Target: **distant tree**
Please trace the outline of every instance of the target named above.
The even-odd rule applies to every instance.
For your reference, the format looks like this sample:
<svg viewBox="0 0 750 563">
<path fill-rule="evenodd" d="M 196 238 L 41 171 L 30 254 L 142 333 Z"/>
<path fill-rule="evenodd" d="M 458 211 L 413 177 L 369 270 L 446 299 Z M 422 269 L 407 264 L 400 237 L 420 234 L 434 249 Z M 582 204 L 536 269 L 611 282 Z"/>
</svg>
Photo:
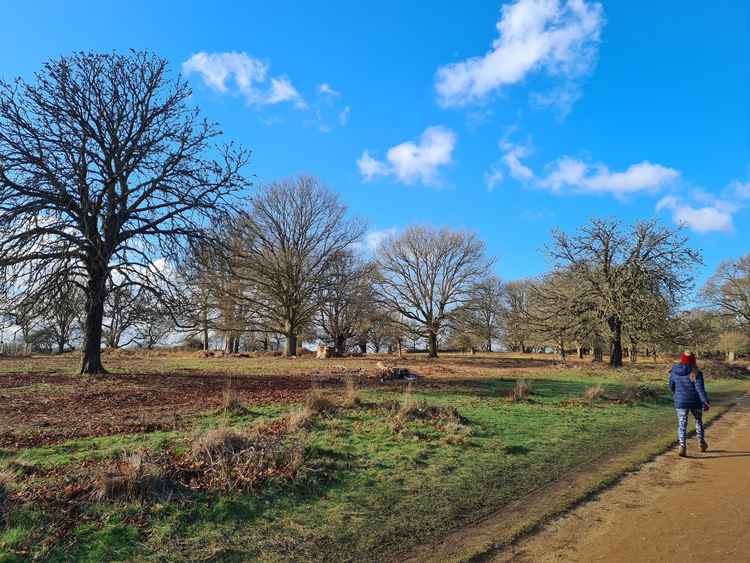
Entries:
<svg viewBox="0 0 750 563">
<path fill-rule="evenodd" d="M 147 293 L 139 286 L 133 285 L 121 280 L 117 281 L 110 279 L 106 292 L 103 319 L 103 338 L 107 347 L 114 349 L 132 344 L 135 340 L 134 328 L 147 312 Z"/>
<path fill-rule="evenodd" d="M 152 294 L 147 293 L 142 304 L 142 313 L 136 321 L 133 327 L 134 339 L 138 346 L 142 348 L 151 349 L 162 342 L 175 328 L 175 323 L 170 311 L 168 308 L 163 306 Z"/>
<path fill-rule="evenodd" d="M 504 303 L 502 315 L 502 322 L 504 330 L 503 340 L 507 348 L 523 353 L 527 352 L 533 337 L 528 315 L 529 311 L 529 298 L 533 282 L 525 279 L 505 283 L 503 289 Z"/>
<path fill-rule="evenodd" d="M 284 334 L 286 340 L 285 355 L 290 356 L 297 354 L 297 339 L 302 332 L 310 327 L 324 297 L 336 278 L 330 274 L 336 263 L 363 236 L 365 225 L 360 220 L 346 218 L 347 210 L 336 194 L 323 187 L 315 178 L 303 176 L 298 178 L 272 183 L 262 188 L 252 200 L 249 212 L 236 226 L 235 236 L 238 242 L 230 251 L 230 260 L 235 278 L 247 286 L 241 293 L 244 302 L 254 313 L 258 327 L 265 331 Z"/>
<path fill-rule="evenodd" d="M 719 345 L 722 351 L 725 353 L 727 362 L 734 362 L 737 354 L 742 354 L 750 352 L 750 338 L 746 333 L 735 330 L 723 332 L 719 337 Z"/>
<path fill-rule="evenodd" d="M 192 91 L 182 79 L 169 79 L 167 61 L 145 51 L 125 54 L 89 52 L 47 62 L 32 84 L 19 79 L 13 83 L 0 82 L 0 274 L 7 290 L 19 291 L 32 300 L 49 292 L 62 274 L 79 283 L 86 297 L 81 373 L 102 373 L 101 344 L 107 282 L 113 271 L 157 296 L 164 302 L 175 295 L 162 294 L 169 281 L 151 270 L 156 260 L 173 258 L 188 239 L 201 236 L 207 223 L 225 214 L 229 197 L 247 184 L 240 173 L 249 156 L 245 151 L 216 147 L 214 140 L 221 134 L 215 126 L 199 119 L 198 111 L 188 106 Z"/>
<path fill-rule="evenodd" d="M 708 281 L 702 290 L 702 294 L 707 303 L 733 324 L 750 334 L 750 254 L 746 254 L 738 259 L 722 262 L 714 274 Z"/>
<path fill-rule="evenodd" d="M 369 320 L 374 300 L 372 286 L 374 266 L 358 257 L 350 250 L 338 252 L 331 261 L 327 283 L 321 288 L 320 307 L 314 321 L 320 335 L 323 339 L 333 343 L 336 352 L 341 355 L 346 351 L 348 341 L 359 334 L 364 335 L 365 345 L 369 337 L 369 330 L 361 330 L 363 323 Z"/>
<path fill-rule="evenodd" d="M 615 367 L 622 366 L 623 346 L 623 332 L 631 321 L 646 313 L 641 308 L 644 293 L 657 296 L 672 307 L 676 306 L 692 286 L 695 267 L 701 263 L 700 254 L 687 246 L 687 239 L 680 231 L 663 227 L 652 221 L 637 223 L 627 230 L 616 220 L 605 221 L 596 219 L 571 236 L 559 231 L 553 231 L 553 243 L 548 252 L 558 268 L 570 271 L 576 278 L 581 287 L 579 294 L 588 302 L 584 305 L 595 311 L 608 328 L 610 347 L 610 364 Z"/>
<path fill-rule="evenodd" d="M 379 296 L 385 307 L 415 324 L 427 340 L 429 357 L 437 357 L 439 335 L 455 309 L 470 302 L 472 288 L 488 274 L 492 261 L 485 257 L 485 245 L 473 234 L 462 231 L 418 226 L 409 228 L 400 235 L 390 237 L 383 242 L 377 250 L 377 261 L 379 272 L 377 287 Z"/>
</svg>

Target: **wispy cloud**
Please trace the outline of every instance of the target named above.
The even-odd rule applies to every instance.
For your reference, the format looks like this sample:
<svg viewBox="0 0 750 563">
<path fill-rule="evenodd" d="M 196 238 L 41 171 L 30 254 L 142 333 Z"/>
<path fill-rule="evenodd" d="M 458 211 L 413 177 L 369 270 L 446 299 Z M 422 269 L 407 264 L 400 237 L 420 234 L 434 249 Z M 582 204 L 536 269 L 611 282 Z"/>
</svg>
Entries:
<svg viewBox="0 0 750 563">
<path fill-rule="evenodd" d="M 335 90 L 327 83 L 321 83 L 318 87 L 318 92 L 324 95 L 335 97 L 340 95 L 341 93 Z"/>
<path fill-rule="evenodd" d="M 348 123 L 351 111 L 351 107 L 347 105 L 338 115 L 338 119 L 340 126 L 345 127 Z"/>
<path fill-rule="evenodd" d="M 537 99 L 541 104 L 558 103 L 569 106 L 574 102 L 575 80 L 589 72 L 595 63 L 602 29 L 604 25 L 603 9 L 600 3 L 583 0 L 518 0 L 502 7 L 501 16 L 496 25 L 499 34 L 486 54 L 440 67 L 436 73 L 435 86 L 440 105 L 444 107 L 460 106 L 483 101 L 491 94 L 507 86 L 519 83 L 532 73 L 539 72 L 562 80 L 569 93 Z"/>
<path fill-rule="evenodd" d="M 182 70 L 185 75 L 197 74 L 201 77 L 205 85 L 214 90 L 223 93 L 243 96 L 250 105 L 272 105 L 286 102 L 290 102 L 300 109 L 306 108 L 306 104 L 288 77 L 284 76 L 272 77 L 268 81 L 269 64 L 244 52 L 228 52 L 212 53 L 200 52 L 193 55 L 182 64 Z"/>
<path fill-rule="evenodd" d="M 417 142 L 407 141 L 392 147 L 387 151 L 386 157 L 387 163 L 376 159 L 370 155 L 368 151 L 364 151 L 357 163 L 360 173 L 367 182 L 377 176 L 393 175 L 401 182 L 405 184 L 421 183 L 429 185 L 438 183 L 440 168 L 451 163 L 453 151 L 456 143 L 456 135 L 450 130 L 442 126 L 433 126 L 425 129 Z"/>
</svg>

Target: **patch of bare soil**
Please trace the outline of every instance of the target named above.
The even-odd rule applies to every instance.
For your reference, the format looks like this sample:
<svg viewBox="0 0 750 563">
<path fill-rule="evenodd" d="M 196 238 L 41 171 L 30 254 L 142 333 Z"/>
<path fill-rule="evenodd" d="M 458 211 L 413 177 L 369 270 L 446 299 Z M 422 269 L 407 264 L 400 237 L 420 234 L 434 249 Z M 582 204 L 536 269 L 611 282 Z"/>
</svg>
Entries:
<svg viewBox="0 0 750 563">
<path fill-rule="evenodd" d="M 150 374 L 109 375 L 95 378 L 39 374 L 16 374 L 0 376 L 0 447 L 20 448 L 54 443 L 73 438 L 179 429 L 183 428 L 186 417 L 217 408 L 221 405 L 224 391 L 229 384 L 238 398 L 248 406 L 286 403 L 302 400 L 313 385 L 324 387 L 341 384 L 340 376 L 319 374 L 315 377 L 274 376 L 270 377 L 245 375 L 231 378 L 224 374 L 203 373 L 190 375 Z"/>
</svg>

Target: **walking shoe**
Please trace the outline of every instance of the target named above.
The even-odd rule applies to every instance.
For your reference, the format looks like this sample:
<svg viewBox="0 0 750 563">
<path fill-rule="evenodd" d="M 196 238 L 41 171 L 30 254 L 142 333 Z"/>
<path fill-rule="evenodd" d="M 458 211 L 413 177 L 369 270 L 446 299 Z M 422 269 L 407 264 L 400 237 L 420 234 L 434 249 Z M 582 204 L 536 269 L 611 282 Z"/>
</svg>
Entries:
<svg viewBox="0 0 750 563">
<path fill-rule="evenodd" d="M 706 452 L 708 449 L 708 443 L 704 440 L 703 439 L 700 443 L 700 448 L 701 452 Z"/>
<path fill-rule="evenodd" d="M 686 457 L 686 446 L 684 445 L 680 445 L 678 452 L 679 457 Z"/>
</svg>

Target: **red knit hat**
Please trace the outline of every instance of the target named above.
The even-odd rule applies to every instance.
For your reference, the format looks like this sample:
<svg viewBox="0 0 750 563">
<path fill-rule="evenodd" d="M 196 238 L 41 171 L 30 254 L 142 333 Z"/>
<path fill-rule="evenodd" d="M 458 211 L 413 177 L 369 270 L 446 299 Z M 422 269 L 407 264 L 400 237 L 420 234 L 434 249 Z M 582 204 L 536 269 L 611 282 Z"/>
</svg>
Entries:
<svg viewBox="0 0 750 563">
<path fill-rule="evenodd" d="M 681 354 L 680 363 L 692 366 L 696 366 L 696 357 L 692 352 L 686 351 Z"/>
</svg>

